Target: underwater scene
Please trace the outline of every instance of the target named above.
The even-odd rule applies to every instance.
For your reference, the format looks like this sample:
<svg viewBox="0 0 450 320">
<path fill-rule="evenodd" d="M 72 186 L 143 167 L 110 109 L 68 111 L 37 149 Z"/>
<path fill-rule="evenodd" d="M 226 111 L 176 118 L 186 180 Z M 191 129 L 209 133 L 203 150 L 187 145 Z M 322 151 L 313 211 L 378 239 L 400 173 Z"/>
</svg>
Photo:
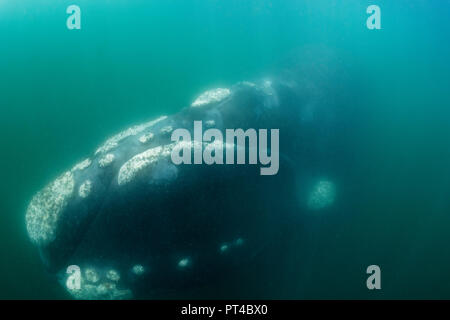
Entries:
<svg viewBox="0 0 450 320">
<path fill-rule="evenodd" d="M 257 299 L 309 300 L 314 299 L 450 299 L 450 23 L 450 1 L 402 0 L 113 0 L 0 0 L 0 192 L 0 299 L 98 300 Z"/>
</svg>

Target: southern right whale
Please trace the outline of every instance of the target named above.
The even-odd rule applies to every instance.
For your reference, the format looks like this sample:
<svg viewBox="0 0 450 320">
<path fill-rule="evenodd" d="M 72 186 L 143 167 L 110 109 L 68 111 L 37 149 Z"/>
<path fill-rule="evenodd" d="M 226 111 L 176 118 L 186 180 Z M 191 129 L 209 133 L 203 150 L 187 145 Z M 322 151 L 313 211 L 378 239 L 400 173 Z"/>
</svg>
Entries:
<svg viewBox="0 0 450 320">
<path fill-rule="evenodd" d="M 302 212 L 327 209 L 332 206 L 337 195 L 335 177 L 339 176 L 338 158 L 345 153 L 342 131 L 351 126 L 338 70 L 327 53 L 300 58 L 283 71 L 254 81 L 242 81 L 228 88 L 211 88 L 178 113 L 170 116 L 164 115 L 122 131 L 107 140 L 87 158 L 56 178 L 33 197 L 26 212 L 26 225 L 30 239 L 37 246 L 47 269 L 65 286 L 69 276 L 66 272 L 68 266 L 79 266 L 81 273 L 81 288 L 67 288 L 76 299 L 111 299 L 157 297 L 166 290 L 176 290 L 182 298 L 184 289 L 203 285 L 214 286 L 215 280 L 227 273 L 245 285 L 241 270 L 258 267 L 268 255 L 268 244 L 279 241 Z M 202 121 L 206 126 L 224 131 L 228 128 L 280 129 L 280 168 L 275 176 L 261 176 L 257 165 L 175 165 L 169 156 L 176 145 L 171 139 L 171 133 L 180 127 L 193 133 L 195 121 Z"/>
</svg>

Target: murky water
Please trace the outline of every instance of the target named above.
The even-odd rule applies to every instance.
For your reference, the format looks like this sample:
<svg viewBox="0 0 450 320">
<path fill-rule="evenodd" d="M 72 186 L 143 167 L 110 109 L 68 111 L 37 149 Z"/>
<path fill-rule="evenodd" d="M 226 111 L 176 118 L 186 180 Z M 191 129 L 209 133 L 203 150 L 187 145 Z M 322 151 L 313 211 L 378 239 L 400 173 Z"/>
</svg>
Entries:
<svg viewBox="0 0 450 320">
<path fill-rule="evenodd" d="M 146 121 L 162 114 L 171 114 L 190 104 L 201 92 L 212 87 L 230 86 L 239 81 L 270 75 L 271 70 L 308 45 L 326 46 L 346 59 L 345 74 L 356 85 L 348 86 L 348 104 L 356 107 L 360 112 L 362 126 L 355 129 L 356 146 L 353 152 L 357 165 L 348 169 L 359 184 L 344 187 L 352 190 L 341 210 L 332 214 L 301 217 L 304 221 L 296 236 L 289 241 L 286 255 L 264 271 L 264 281 L 253 275 L 253 290 L 244 291 L 241 296 L 252 298 L 450 298 L 450 251 L 450 134 L 449 25 L 450 1 L 332 1 L 206 0 L 172 1 L 96 1 L 0 0 L 0 166 L 2 173 L 0 212 L 0 298 L 70 298 L 66 291 L 44 270 L 38 252 L 29 240 L 25 226 L 25 213 L 30 200 L 35 193 L 62 172 L 87 156 L 109 136 L 129 125 Z M 369 291 L 366 286 L 366 267 L 373 264 L 379 265 L 382 273 L 382 291 Z M 81 8 L 81 30 L 68 30 L 66 8 L 73 3 Z M 366 8 L 373 3 L 381 8 L 381 30 L 368 30 Z M 210 288 L 211 295 L 229 297 L 230 288 Z"/>
</svg>

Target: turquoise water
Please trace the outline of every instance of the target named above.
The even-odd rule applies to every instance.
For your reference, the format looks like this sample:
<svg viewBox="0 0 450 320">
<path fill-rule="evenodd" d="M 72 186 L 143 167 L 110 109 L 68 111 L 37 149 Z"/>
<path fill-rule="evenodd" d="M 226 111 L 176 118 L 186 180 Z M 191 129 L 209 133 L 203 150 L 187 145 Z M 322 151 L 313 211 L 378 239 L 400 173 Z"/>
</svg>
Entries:
<svg viewBox="0 0 450 320">
<path fill-rule="evenodd" d="M 359 148 L 354 151 L 359 163 L 354 169 L 362 181 L 348 215 L 336 217 L 319 216 L 291 243 L 285 259 L 277 262 L 273 278 L 254 285 L 262 287 L 258 298 L 450 298 L 450 253 L 447 247 L 450 240 L 450 168 L 449 25 L 450 1 L 300 1 L 233 0 L 135 1 L 22 1 L 0 0 L 0 145 L 2 149 L 0 164 L 2 174 L 0 212 L 0 298 L 69 298 L 65 291 L 44 271 L 37 251 L 27 239 L 24 216 L 32 195 L 63 171 L 84 158 L 110 135 L 132 124 L 142 122 L 162 114 L 171 114 L 190 104 L 200 92 L 215 86 L 229 86 L 236 82 L 264 75 L 292 53 L 306 45 L 323 45 L 337 50 L 348 60 L 347 72 L 358 84 L 358 99 L 347 101 L 364 110 L 365 124 L 359 133 Z M 382 291 L 367 291 L 365 268 L 371 264 L 380 265 L 382 272 Z M 65 8 L 76 3 L 82 10 L 81 30 L 67 30 Z M 366 9 L 372 3 L 381 7 L 381 30 L 368 30 Z"/>
</svg>

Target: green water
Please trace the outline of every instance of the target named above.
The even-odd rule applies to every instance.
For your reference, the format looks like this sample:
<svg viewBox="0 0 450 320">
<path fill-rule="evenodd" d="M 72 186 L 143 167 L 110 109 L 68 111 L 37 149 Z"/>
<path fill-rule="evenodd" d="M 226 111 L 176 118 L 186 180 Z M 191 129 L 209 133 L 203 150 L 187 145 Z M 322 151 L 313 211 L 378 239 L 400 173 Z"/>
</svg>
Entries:
<svg viewBox="0 0 450 320">
<path fill-rule="evenodd" d="M 277 262 L 277 274 L 261 283 L 260 298 L 450 298 L 450 151 L 450 63 L 449 26 L 450 1 L 384 1 L 341 1 L 195 0 L 114 1 L 0 0 L 0 144 L 1 148 L 0 257 L 0 298 L 69 298 L 65 291 L 44 270 L 37 251 L 28 240 L 24 217 L 27 205 L 33 194 L 62 172 L 87 156 L 107 137 L 131 124 L 142 122 L 162 114 L 171 114 L 188 105 L 203 90 L 216 86 L 225 86 L 262 75 L 303 45 L 318 44 L 337 49 L 349 59 L 348 72 L 358 83 L 358 99 L 347 103 L 357 103 L 367 117 L 358 138 L 359 148 L 354 151 L 359 164 L 355 169 L 362 181 L 349 213 L 338 217 L 319 217 L 290 245 L 285 259 Z M 382 290 L 375 292 L 366 289 L 366 266 L 378 264 L 382 271 Z M 67 30 L 65 9 L 72 4 L 78 4 L 82 11 L 82 30 Z M 381 7 L 381 30 L 368 30 L 366 9 L 372 3 Z"/>
</svg>

